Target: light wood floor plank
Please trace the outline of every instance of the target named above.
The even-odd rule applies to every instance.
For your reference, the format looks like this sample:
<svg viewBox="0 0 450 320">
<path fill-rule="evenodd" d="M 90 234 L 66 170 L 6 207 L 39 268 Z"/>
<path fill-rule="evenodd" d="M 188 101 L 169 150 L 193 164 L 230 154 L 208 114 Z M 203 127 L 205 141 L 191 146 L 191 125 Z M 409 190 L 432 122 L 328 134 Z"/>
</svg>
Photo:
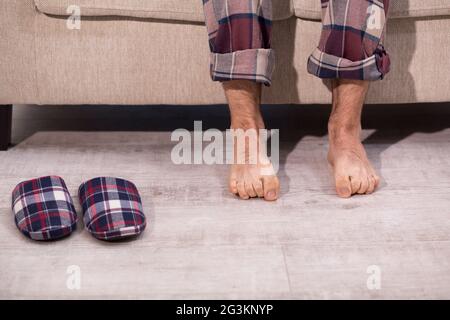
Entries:
<svg viewBox="0 0 450 320">
<path fill-rule="evenodd" d="M 282 141 L 280 177 L 283 186 L 281 199 L 274 204 L 259 200 L 241 201 L 228 194 L 226 182 L 227 166 L 176 166 L 169 161 L 172 145 L 169 132 L 38 132 L 8 151 L 0 153 L 1 174 L 0 197 L 0 298 L 238 298 L 254 299 L 325 298 L 450 298 L 450 128 L 428 133 L 416 132 L 403 137 L 394 132 L 378 135 L 369 130 L 365 131 L 368 152 L 383 179 L 381 189 L 372 196 L 360 196 L 347 200 L 336 198 L 326 161 L 327 137 L 308 135 L 299 140 Z M 133 180 L 140 190 L 150 225 L 141 237 L 133 241 L 112 244 L 95 240 L 84 230 L 80 220 L 78 230 L 69 238 L 53 243 L 36 243 L 25 238 L 16 229 L 10 207 L 12 189 L 19 181 L 48 174 L 60 175 L 65 179 L 79 211 L 76 193 L 80 183 L 95 176 L 116 175 Z M 82 272 L 82 287 L 80 291 L 66 289 L 68 265 L 79 265 Z M 382 272 L 382 290 L 367 290 L 368 265 L 378 265 Z"/>
</svg>

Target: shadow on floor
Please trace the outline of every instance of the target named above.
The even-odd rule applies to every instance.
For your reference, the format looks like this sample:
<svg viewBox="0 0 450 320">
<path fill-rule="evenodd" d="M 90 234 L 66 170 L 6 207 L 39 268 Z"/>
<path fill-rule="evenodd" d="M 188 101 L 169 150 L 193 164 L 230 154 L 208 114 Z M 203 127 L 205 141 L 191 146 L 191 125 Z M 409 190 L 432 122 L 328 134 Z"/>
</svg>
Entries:
<svg viewBox="0 0 450 320">
<path fill-rule="evenodd" d="M 224 130 L 229 127 L 229 115 L 228 108 L 224 105 L 208 106 L 98 106 L 94 107 L 86 106 L 15 106 L 14 112 L 13 135 L 13 141 L 19 143 L 28 137 L 39 131 L 172 131 L 179 128 L 193 130 L 194 122 L 201 120 L 203 124 L 203 130 L 214 128 Z M 432 104 L 393 105 L 369 105 L 365 107 L 362 120 L 364 129 L 368 129 L 373 132 L 363 141 L 366 145 L 377 144 L 377 148 L 370 148 L 368 153 L 377 171 L 381 171 L 381 163 L 380 156 L 384 150 L 415 133 L 433 133 L 450 128 L 450 103 L 434 103 Z M 325 137 L 330 106 L 322 105 L 268 105 L 262 107 L 268 129 L 280 129 L 280 176 L 289 192 L 289 179 L 284 169 L 288 157 L 305 136 Z"/>
</svg>

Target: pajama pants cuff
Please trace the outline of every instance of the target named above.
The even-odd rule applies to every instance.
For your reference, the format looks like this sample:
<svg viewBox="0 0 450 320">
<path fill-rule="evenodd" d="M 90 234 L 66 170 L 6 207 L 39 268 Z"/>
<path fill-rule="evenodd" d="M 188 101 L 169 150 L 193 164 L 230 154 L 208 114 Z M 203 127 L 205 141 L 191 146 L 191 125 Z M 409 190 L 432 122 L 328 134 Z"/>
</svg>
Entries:
<svg viewBox="0 0 450 320">
<path fill-rule="evenodd" d="M 271 85 L 272 76 L 275 60 L 275 56 L 272 49 L 248 49 L 225 54 L 211 53 L 211 77 L 213 81 L 246 80 L 254 81 L 258 83 L 262 83 L 267 86 Z"/>
<path fill-rule="evenodd" d="M 359 80 L 374 81 L 383 79 L 385 75 L 389 72 L 390 62 L 389 56 L 381 45 L 374 53 L 373 55 L 363 60 L 357 61 L 353 61 L 340 57 L 328 54 L 317 48 L 311 55 L 308 60 L 307 68 L 309 73 L 323 79 L 346 79 Z"/>
</svg>

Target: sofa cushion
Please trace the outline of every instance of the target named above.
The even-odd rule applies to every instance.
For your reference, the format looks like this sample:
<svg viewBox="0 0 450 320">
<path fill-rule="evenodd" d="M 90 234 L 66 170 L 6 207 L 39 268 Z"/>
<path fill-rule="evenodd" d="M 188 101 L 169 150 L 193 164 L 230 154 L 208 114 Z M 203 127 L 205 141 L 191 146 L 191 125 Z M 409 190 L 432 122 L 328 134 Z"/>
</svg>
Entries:
<svg viewBox="0 0 450 320">
<path fill-rule="evenodd" d="M 80 7 L 82 16 L 126 16 L 131 17 L 176 20 L 195 22 L 204 22 L 204 17 L 201 0 L 34 0 L 37 8 L 40 12 L 52 15 L 60 15 L 65 16 L 69 15 L 67 10 L 70 6 L 75 5 Z M 291 0 L 274 0 L 274 20 L 283 20 L 293 16 L 293 8 Z"/>
<path fill-rule="evenodd" d="M 390 8 L 389 17 L 394 18 L 420 17 L 439 16 L 450 15 L 450 0 L 394 0 L 390 2 Z M 321 6 L 319 0 L 294 0 L 294 7 L 295 15 L 302 18 L 316 20 L 321 20 Z"/>
</svg>

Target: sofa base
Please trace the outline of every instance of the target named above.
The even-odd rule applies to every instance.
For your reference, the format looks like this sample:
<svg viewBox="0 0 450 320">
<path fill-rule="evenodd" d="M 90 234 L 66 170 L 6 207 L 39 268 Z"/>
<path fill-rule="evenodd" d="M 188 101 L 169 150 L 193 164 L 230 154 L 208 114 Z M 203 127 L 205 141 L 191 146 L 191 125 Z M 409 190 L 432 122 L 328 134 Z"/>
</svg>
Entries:
<svg viewBox="0 0 450 320">
<path fill-rule="evenodd" d="M 0 151 L 4 151 L 8 149 L 8 148 L 11 143 L 12 121 L 12 105 L 0 105 Z"/>
</svg>

